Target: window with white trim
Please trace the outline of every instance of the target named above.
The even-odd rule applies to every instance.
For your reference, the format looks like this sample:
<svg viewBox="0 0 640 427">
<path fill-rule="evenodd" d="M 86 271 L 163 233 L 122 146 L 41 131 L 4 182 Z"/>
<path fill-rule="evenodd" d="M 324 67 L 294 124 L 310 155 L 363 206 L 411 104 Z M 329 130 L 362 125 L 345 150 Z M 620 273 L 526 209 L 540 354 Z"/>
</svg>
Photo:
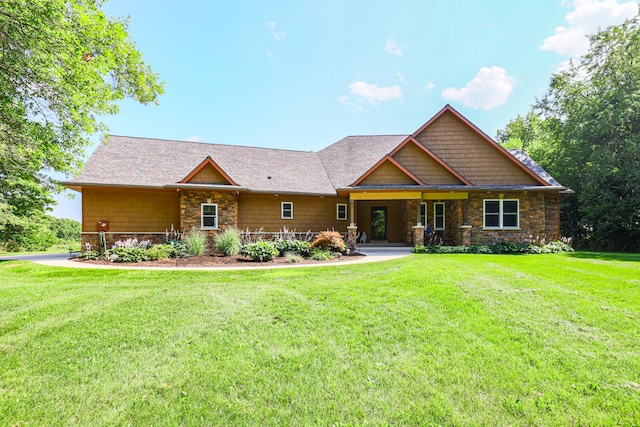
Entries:
<svg viewBox="0 0 640 427">
<path fill-rule="evenodd" d="M 337 220 L 346 220 L 347 218 L 347 205 L 338 203 L 336 206 L 337 211 L 336 212 L 336 216 Z"/>
<path fill-rule="evenodd" d="M 293 219 L 293 203 L 291 202 L 281 202 L 281 218 L 284 219 Z"/>
<path fill-rule="evenodd" d="M 202 203 L 201 206 L 201 228 L 206 229 L 218 229 L 218 205 L 214 204 Z"/>
<path fill-rule="evenodd" d="M 419 220 L 421 225 L 426 227 L 427 225 L 427 204 L 425 203 L 420 203 L 420 213 Z"/>
<path fill-rule="evenodd" d="M 519 199 L 504 199 L 494 200 L 486 199 L 484 202 L 484 228 L 501 229 L 507 228 L 510 229 L 515 229 L 519 228 Z"/>
<path fill-rule="evenodd" d="M 433 206 L 434 210 L 433 212 L 434 218 L 434 230 L 445 230 L 445 202 L 435 202 Z"/>
</svg>

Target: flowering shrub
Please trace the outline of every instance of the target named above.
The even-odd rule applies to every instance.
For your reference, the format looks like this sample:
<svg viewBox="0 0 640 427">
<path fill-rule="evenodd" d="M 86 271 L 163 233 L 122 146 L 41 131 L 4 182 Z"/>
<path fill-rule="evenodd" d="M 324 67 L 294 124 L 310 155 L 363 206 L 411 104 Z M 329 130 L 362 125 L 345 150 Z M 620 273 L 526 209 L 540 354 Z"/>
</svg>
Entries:
<svg viewBox="0 0 640 427">
<path fill-rule="evenodd" d="M 320 233 L 312 243 L 311 246 L 313 248 L 318 248 L 338 252 L 343 252 L 347 249 L 344 241 L 340 233 L 333 231 L 325 231 Z"/>
</svg>

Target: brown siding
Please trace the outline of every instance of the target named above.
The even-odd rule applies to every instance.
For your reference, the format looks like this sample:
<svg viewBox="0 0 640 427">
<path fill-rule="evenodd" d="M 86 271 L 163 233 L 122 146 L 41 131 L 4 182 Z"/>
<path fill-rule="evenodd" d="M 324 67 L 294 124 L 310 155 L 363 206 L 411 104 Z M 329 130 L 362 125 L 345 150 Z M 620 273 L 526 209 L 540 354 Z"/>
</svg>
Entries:
<svg viewBox="0 0 640 427">
<path fill-rule="evenodd" d="M 194 176 L 189 180 L 189 183 L 196 183 L 219 184 L 229 184 L 229 182 L 224 178 L 222 174 L 211 165 L 207 165 Z"/>
<path fill-rule="evenodd" d="M 405 218 L 408 216 L 404 214 L 405 202 L 401 200 L 393 200 L 391 201 L 386 200 L 382 201 L 356 201 L 357 217 L 357 222 L 358 232 L 366 232 L 367 236 L 367 243 L 370 242 L 371 234 L 371 207 L 387 207 L 387 243 L 410 243 L 412 239 L 407 242 L 405 234 Z M 412 225 L 415 225 L 415 218 Z"/>
<path fill-rule="evenodd" d="M 268 195 L 240 194 L 239 199 L 239 205 L 238 228 L 253 231 L 263 228 L 268 232 L 278 231 L 284 228 L 301 232 L 312 231 L 334 230 L 342 233 L 346 233 L 349 220 L 336 220 L 336 203 L 347 204 L 348 211 L 348 199 L 335 197 L 306 196 Z M 281 202 L 293 202 L 293 219 L 281 219 Z M 349 211 L 346 216 L 349 218 Z"/>
<path fill-rule="evenodd" d="M 175 191 L 123 189 L 93 188 L 84 188 L 82 192 L 82 209 L 83 215 L 82 228 L 83 232 L 98 232 L 98 221 L 108 221 L 109 227 L 109 232 L 163 232 L 167 229 L 170 229 L 172 224 L 177 228 L 179 224 L 178 193 Z"/>
<path fill-rule="evenodd" d="M 459 180 L 427 154 L 412 143 L 408 143 L 393 156 L 395 160 L 421 180 L 427 185 L 442 184 L 461 184 L 461 181 Z"/>
<path fill-rule="evenodd" d="M 387 161 L 374 170 L 372 173 L 359 183 L 359 185 L 383 185 L 387 184 L 404 185 L 416 185 L 417 183 L 396 166 Z"/>
<path fill-rule="evenodd" d="M 499 152 L 451 113 L 447 111 L 415 138 L 470 182 L 477 185 L 522 185 L 539 184 L 511 161 Z"/>
</svg>

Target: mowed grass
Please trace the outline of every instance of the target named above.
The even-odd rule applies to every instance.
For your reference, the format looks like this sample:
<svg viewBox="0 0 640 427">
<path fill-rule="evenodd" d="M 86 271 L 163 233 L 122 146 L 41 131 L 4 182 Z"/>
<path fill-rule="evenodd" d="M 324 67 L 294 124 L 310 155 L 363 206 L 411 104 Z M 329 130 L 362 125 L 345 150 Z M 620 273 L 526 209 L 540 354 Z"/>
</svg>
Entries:
<svg viewBox="0 0 640 427">
<path fill-rule="evenodd" d="M 44 267 L 24 262 L 0 262 L 0 425 L 18 426 L 43 425 L 258 425 L 262 426 L 439 425 L 640 425 L 640 256 L 578 253 L 555 255 L 415 255 L 399 260 L 373 264 L 296 269 L 222 272 L 91 270 Z"/>
</svg>

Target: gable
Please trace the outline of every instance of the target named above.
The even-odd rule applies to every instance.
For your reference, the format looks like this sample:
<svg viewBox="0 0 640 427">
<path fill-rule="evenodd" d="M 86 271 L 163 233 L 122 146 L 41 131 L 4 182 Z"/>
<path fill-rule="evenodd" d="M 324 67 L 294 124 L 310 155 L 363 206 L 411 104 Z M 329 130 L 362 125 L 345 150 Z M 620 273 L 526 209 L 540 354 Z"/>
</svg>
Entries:
<svg viewBox="0 0 640 427">
<path fill-rule="evenodd" d="M 422 183 L 408 171 L 398 164 L 391 157 L 387 157 L 372 168 L 352 185 L 421 185 Z"/>
<path fill-rule="evenodd" d="M 414 175 L 427 185 L 460 185 L 465 183 L 449 171 L 435 159 L 422 149 L 415 144 L 411 139 L 391 156 Z"/>
<path fill-rule="evenodd" d="M 545 185 L 544 181 L 536 179 L 532 173 L 522 166 L 506 152 L 502 152 L 500 147 L 452 112 L 450 107 L 445 107 L 442 113 L 438 115 L 419 130 L 414 136 L 417 141 L 445 162 L 472 184 L 477 185 Z"/>
<path fill-rule="evenodd" d="M 208 157 L 188 175 L 180 183 L 203 184 L 234 185 L 236 185 L 222 169 L 209 157 Z"/>
</svg>

